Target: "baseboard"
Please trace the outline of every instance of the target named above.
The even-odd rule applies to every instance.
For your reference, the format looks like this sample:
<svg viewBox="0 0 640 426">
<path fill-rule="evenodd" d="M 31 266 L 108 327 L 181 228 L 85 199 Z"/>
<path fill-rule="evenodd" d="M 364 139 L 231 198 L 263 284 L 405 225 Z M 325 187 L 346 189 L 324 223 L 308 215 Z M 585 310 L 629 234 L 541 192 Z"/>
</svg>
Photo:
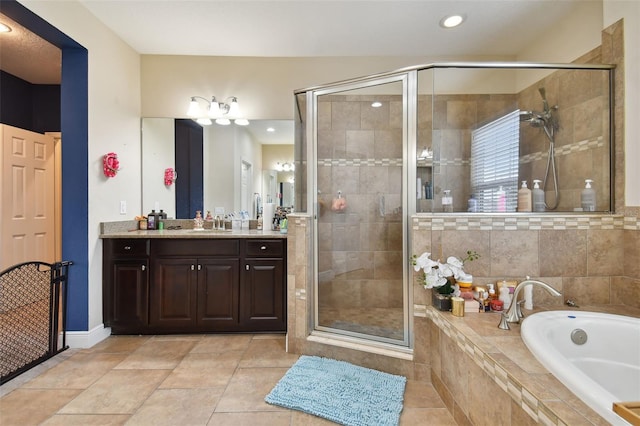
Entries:
<svg viewBox="0 0 640 426">
<path fill-rule="evenodd" d="M 66 343 L 71 348 L 89 348 L 105 339 L 111 335 L 111 328 L 101 324 L 88 331 L 66 331 Z"/>
</svg>

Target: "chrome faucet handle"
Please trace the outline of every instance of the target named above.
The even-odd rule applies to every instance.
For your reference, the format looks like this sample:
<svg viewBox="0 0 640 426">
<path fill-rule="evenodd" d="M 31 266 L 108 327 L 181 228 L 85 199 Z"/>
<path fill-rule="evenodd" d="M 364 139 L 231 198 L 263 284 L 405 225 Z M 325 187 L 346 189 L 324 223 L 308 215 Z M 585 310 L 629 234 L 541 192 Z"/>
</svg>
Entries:
<svg viewBox="0 0 640 426">
<path fill-rule="evenodd" d="M 517 316 L 519 319 L 524 318 L 524 315 L 522 311 L 522 306 L 525 302 L 525 300 L 521 300 L 516 303 L 516 312 Z"/>
<path fill-rule="evenodd" d="M 510 330 L 510 328 L 508 318 L 506 311 L 504 312 L 502 312 L 500 318 L 501 316 L 500 322 L 498 328 L 502 329 L 503 330 Z"/>
</svg>

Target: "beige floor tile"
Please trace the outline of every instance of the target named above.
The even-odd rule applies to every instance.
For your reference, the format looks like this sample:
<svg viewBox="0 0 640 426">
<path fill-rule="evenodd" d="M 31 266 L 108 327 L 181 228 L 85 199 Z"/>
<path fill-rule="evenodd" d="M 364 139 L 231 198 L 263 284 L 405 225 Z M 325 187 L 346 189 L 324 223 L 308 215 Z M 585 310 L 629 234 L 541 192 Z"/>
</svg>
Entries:
<svg viewBox="0 0 640 426">
<path fill-rule="evenodd" d="M 169 374 L 170 370 L 112 370 L 91 386 L 85 390 L 72 401 L 60 410 L 60 414 L 133 414 L 135 411 Z"/>
<path fill-rule="evenodd" d="M 295 410 L 293 410 L 292 415 L 292 419 L 291 426 L 326 426 L 335 425 L 335 423 L 326 419 Z"/>
<path fill-rule="evenodd" d="M 444 404 L 431 383 L 412 380 L 408 380 L 406 384 L 404 398 L 404 408 L 446 408 Z"/>
<path fill-rule="evenodd" d="M 153 336 L 111 336 L 90 348 L 83 351 L 92 352 L 117 353 L 131 353 L 150 340 Z"/>
<path fill-rule="evenodd" d="M 199 341 L 191 351 L 191 353 L 222 353 L 230 351 L 245 351 L 252 339 L 252 335 L 206 335 Z"/>
<path fill-rule="evenodd" d="M 256 339 L 252 341 L 243 356 L 239 366 L 242 368 L 257 367 L 289 367 L 293 365 L 299 357 L 297 354 L 290 354 L 285 352 L 285 339 L 283 337 L 276 339 L 264 339 L 260 340 Z"/>
<path fill-rule="evenodd" d="M 179 364 L 184 356 L 192 349 L 196 342 L 192 340 L 161 340 L 151 339 L 125 358 L 116 368 L 119 369 L 173 369 Z"/>
<path fill-rule="evenodd" d="M 284 410 L 283 408 L 267 404 L 264 400 L 265 396 L 269 393 L 288 369 L 284 368 L 241 368 L 236 371 L 219 402 L 215 412 L 228 412 L 275 411 Z"/>
<path fill-rule="evenodd" d="M 211 367 L 203 369 L 199 368 L 184 368 L 178 367 L 172 371 L 159 387 L 163 389 L 170 388 L 176 389 L 181 388 L 185 389 L 190 388 L 213 388 L 220 387 L 225 388 L 231 379 L 235 371 L 235 368 L 217 368 Z"/>
<path fill-rule="evenodd" d="M 400 426 L 456 426 L 457 424 L 449 412 L 446 408 L 405 408 L 401 414 L 400 421 Z"/>
<path fill-rule="evenodd" d="M 245 351 L 236 350 L 234 351 L 230 351 L 219 353 L 190 353 L 185 356 L 177 367 L 178 368 L 200 368 L 204 369 L 209 368 L 230 368 L 235 369 L 238 365 Z"/>
<path fill-rule="evenodd" d="M 19 426 L 38 425 L 54 414 L 62 407 L 78 395 L 82 391 L 78 390 L 65 390 L 61 389 L 51 390 L 29 389 L 17 389 L 10 393 L 0 399 L 0 425 L 5 426 Z"/>
<path fill-rule="evenodd" d="M 210 419 L 208 425 L 211 426 L 291 426 L 291 412 L 252 412 L 250 413 L 214 413 Z"/>
<path fill-rule="evenodd" d="M 130 417 L 130 415 L 107 415 L 103 414 L 95 415 L 79 415 L 75 414 L 69 415 L 59 414 L 51 417 L 40 425 L 45 426 L 121 426 L 125 424 Z"/>
<path fill-rule="evenodd" d="M 158 390 L 152 394 L 129 420 L 126 425 L 151 425 L 155 426 L 198 425 L 206 425 L 214 410 L 216 404 L 224 388 L 217 389 L 168 389 Z"/>
<path fill-rule="evenodd" d="M 90 353 L 82 352 L 74 355 L 65 361 L 52 368 L 24 385 L 24 388 L 47 388 L 70 389 L 85 389 L 95 382 L 126 358 L 126 354 L 116 354 Z"/>
</svg>

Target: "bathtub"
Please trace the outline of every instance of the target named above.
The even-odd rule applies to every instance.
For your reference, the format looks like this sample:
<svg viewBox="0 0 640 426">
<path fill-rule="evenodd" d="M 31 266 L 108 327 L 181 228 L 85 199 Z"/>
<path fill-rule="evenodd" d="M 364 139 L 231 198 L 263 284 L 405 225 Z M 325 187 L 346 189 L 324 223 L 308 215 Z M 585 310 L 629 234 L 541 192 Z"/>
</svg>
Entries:
<svg viewBox="0 0 640 426">
<path fill-rule="evenodd" d="M 626 421 L 611 410 L 613 402 L 640 401 L 640 319 L 617 315 L 591 312 L 573 311 L 548 311 L 533 314 L 523 320 L 521 330 L 522 339 L 537 360 L 570 390 L 601 416 L 613 425 L 629 425 Z M 586 339 L 583 344 L 574 343 L 573 338 L 579 342 Z M 585 332 L 574 331 L 579 329 Z"/>
</svg>

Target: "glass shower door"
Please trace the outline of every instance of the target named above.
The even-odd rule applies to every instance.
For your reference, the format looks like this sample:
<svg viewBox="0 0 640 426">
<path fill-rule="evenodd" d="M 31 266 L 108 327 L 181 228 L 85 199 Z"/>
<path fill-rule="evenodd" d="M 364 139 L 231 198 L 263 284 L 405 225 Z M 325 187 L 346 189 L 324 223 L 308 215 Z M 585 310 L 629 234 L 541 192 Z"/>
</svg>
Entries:
<svg viewBox="0 0 640 426">
<path fill-rule="evenodd" d="M 315 95 L 317 116 L 316 161 L 317 177 L 316 262 L 317 268 L 316 329 L 395 344 L 408 345 L 407 289 L 405 283 L 406 196 L 403 156 L 406 143 L 406 75 L 401 75 L 359 84 L 359 87 L 346 86 L 318 91 Z"/>
</svg>

